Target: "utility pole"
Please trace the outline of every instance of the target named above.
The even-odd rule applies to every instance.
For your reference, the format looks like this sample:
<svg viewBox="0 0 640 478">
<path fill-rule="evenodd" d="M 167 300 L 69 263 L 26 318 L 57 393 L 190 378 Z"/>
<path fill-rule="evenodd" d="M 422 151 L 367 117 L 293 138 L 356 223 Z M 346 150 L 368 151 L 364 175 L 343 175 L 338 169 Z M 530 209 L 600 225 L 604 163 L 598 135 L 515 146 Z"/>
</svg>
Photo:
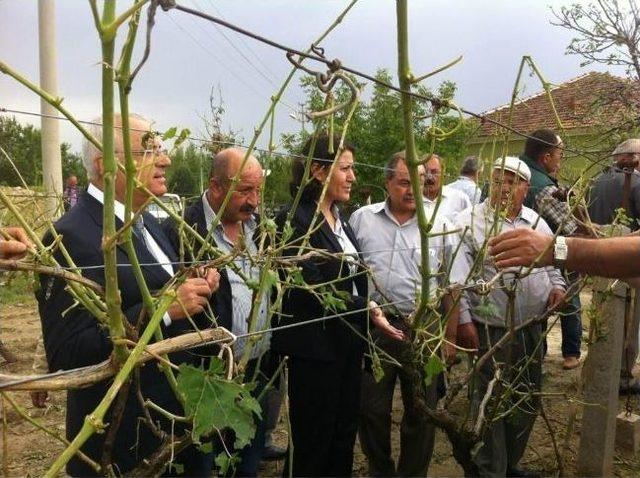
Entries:
<svg viewBox="0 0 640 478">
<path fill-rule="evenodd" d="M 47 116 L 57 116 L 57 110 L 41 98 L 41 114 L 45 115 L 41 119 L 41 139 L 43 182 L 46 198 L 46 216 L 53 219 L 62 211 L 60 199 L 62 194 L 62 174 L 61 155 L 59 135 L 59 120 Z M 57 60 L 55 18 L 55 0 L 38 0 L 40 87 L 57 98 Z"/>
<path fill-rule="evenodd" d="M 305 126 L 308 120 L 307 115 L 306 106 L 304 102 L 303 102 L 298 103 L 298 104 L 300 108 L 298 115 L 299 114 L 300 121 L 302 128 L 303 131 L 306 132 L 306 130 Z"/>
<path fill-rule="evenodd" d="M 291 113 L 289 116 L 293 119 L 297 121 L 301 124 L 301 131 L 306 132 L 305 124 L 309 121 L 306 115 L 305 103 L 297 103 L 300 108 L 300 109 L 294 113 Z"/>
</svg>

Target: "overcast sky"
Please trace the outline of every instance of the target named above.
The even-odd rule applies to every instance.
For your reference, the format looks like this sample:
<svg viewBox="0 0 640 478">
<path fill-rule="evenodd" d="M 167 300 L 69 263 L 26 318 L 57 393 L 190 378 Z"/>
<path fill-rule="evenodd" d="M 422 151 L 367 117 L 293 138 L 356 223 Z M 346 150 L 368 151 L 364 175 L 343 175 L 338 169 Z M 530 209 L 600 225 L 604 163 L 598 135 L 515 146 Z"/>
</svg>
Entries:
<svg viewBox="0 0 640 478">
<path fill-rule="evenodd" d="M 509 102 L 521 56 L 530 54 L 550 82 L 560 83 L 599 67 L 580 68 L 580 58 L 563 54 L 572 35 L 551 24 L 550 4 L 556 7 L 569 2 L 536 0 L 414 0 L 409 2 L 411 63 L 415 75 L 422 74 L 463 54 L 464 60 L 453 68 L 429 80 L 427 85 L 434 87 L 446 78 L 458 84 L 457 102 L 466 108 L 481 112 Z M 290 66 L 283 53 L 200 19 L 178 11 L 166 13 L 159 9 L 153 34 L 151 57 L 134 85 L 130 109 L 155 120 L 160 130 L 175 125 L 189 128 L 196 134 L 203 132 L 201 116 L 208 111 L 210 88 L 219 86 L 226 104 L 225 127 L 238 131 L 247 140 L 268 108 L 269 99 L 288 73 Z M 178 0 L 183 4 L 199 9 L 296 48 L 303 49 L 326 28 L 349 2 L 342 0 Z M 87 2 L 76 0 L 58 0 L 56 13 L 59 95 L 65 98 L 65 104 L 79 119 L 91 119 L 100 113 L 100 47 Z M 382 67 L 396 71 L 396 37 L 395 2 L 388 0 L 360 0 L 339 27 L 323 44 L 327 57 L 340 59 L 344 64 L 371 73 Z M 0 0 L 0 59 L 34 81 L 38 79 L 37 0 Z M 0 107 L 39 112 L 39 98 L 3 74 L 0 78 Z M 278 106 L 276 126 L 280 132 L 297 130 L 300 126 L 289 116 L 303 99 L 297 80 L 284 95 L 285 105 Z M 79 151 L 81 137 L 66 124 L 61 137 Z M 540 84 L 529 78 L 525 95 L 540 91 Z M 39 124 L 39 119 L 17 115 L 21 121 Z M 119 1 L 120 9 L 132 2 Z M 144 44 L 139 40 L 138 58 Z"/>
</svg>

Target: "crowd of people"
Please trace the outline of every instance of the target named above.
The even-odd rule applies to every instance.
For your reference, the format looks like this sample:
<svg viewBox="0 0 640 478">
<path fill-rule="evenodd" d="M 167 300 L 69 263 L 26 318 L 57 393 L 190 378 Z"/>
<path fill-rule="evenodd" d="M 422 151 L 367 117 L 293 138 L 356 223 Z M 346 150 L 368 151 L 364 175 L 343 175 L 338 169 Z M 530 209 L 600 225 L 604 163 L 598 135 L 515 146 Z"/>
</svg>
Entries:
<svg viewBox="0 0 640 478">
<path fill-rule="evenodd" d="M 427 476 L 435 439 L 435 427 L 415 403 L 418 393 L 434 409 L 439 399 L 438 379 L 426 385 L 410 373 L 417 360 L 412 341 L 416 320 L 435 338 L 441 333 L 441 357 L 451 366 L 460 350 L 481 356 L 498 344 L 493 360 L 486 360 L 469 388 L 472 414 L 480 413 L 491 383 L 498 378 L 512 390 L 502 407 L 509 411 L 486 425 L 474 460 L 480 476 L 535 476 L 519 464 L 538 413 L 547 323 L 538 319 L 551 311 L 561 314 L 563 368 L 579 367 L 582 330 L 579 295 L 566 296 L 567 287 L 580 278 L 574 271 L 612 277 L 633 277 L 638 270 L 640 238 L 588 239 L 594 228 L 563 191 L 556 180 L 565 149 L 558 133 L 543 128 L 529 135 L 522 155 L 501 157 L 491 162 L 488 186 L 478 185 L 482 163 L 474 156 L 464 160 L 458 180 L 443 185 L 443 158 L 433 153 L 419 158 L 420 198 L 415 195 L 404 150 L 391 155 L 384 169 L 385 201 L 363 206 L 346 218 L 340 208 L 351 200 L 357 152 L 353 146 L 326 135 L 311 138 L 293 161 L 290 189 L 293 201 L 276 216 L 277 237 L 284 242 L 283 257 L 305 257 L 296 264 L 304 283 L 289 286 L 281 299 L 281 309 L 269 321 L 274 292 L 255 287 L 262 273 L 260 264 L 251 259 L 265 249 L 257 212 L 265 177 L 258 159 L 237 148 L 227 148 L 213 155 L 208 188 L 184 213 L 184 220 L 201 238 L 185 237 L 181 224 L 170 219 L 160 224 L 144 210 L 150 195 L 160 196 L 166 192 L 166 172 L 171 162 L 160 136 L 149 135 L 151 122 L 132 114 L 130 139 L 141 185 L 133 193 L 133 245 L 149 291 L 159 291 L 172 280 L 180 265 L 227 255 L 233 260 L 221 269 L 200 269 L 178 283 L 175 300 L 158 324 L 165 338 L 218 325 L 238 335 L 269 329 L 256 340 L 240 338 L 233 346 L 235 358 L 246 356 L 245 378 L 257 384 L 251 393 L 262 398 L 254 440 L 240 450 L 236 476 L 257 476 L 281 402 L 272 380 L 282 358 L 287 357 L 291 450 L 271 454 L 286 457 L 284 476 L 351 476 L 357 434 L 372 476 Z M 167 433 L 180 433 L 186 425 L 169 421 L 158 409 L 180 416 L 184 413 L 166 377 L 157 367 L 145 366 L 125 397 L 115 437 L 105 446 L 107 433 L 94 434 L 80 450 L 97 463 L 110 463 L 114 473 L 129 473 L 160 447 Z M 78 304 L 62 278 L 41 274 L 37 296 L 47 363 L 51 372 L 99 363 L 111 356 L 113 345 L 107 329 Z M 59 239 L 47 232 L 43 240 L 61 266 L 76 265 L 91 281 L 105 285 L 103 250 L 104 170 L 101 151 L 88 145 L 83 160 L 90 186 L 78 194 L 75 180 L 68 183 L 67 212 L 54 224 Z M 640 140 L 624 141 L 613 153 L 614 163 L 593 183 L 589 213 L 596 224 L 612 223 L 622 207 L 637 230 L 640 207 Z M 123 318 L 135 329 L 149 321 L 141 289 L 124 246 L 116 245 L 115 258 Z M 108 380 L 87 388 L 67 391 L 66 437 L 71 441 L 106 393 Z M 233 445 L 233 433 L 213 438 L 210 452 L 191 444 L 174 458 L 183 476 L 212 476 L 215 452 Z M 21 228 L 4 228 L 0 242 L 0 258 L 20 259 L 33 247 Z M 391 454 L 392 401 L 399 380 L 404 411 L 400 427 L 400 454 L 397 464 Z M 629 365 L 637 356 L 638 327 L 630 331 L 620 391 L 640 393 Z M 115 181 L 115 220 L 118 230 L 125 225 L 126 177 L 118 170 Z M 202 365 L 219 350 L 206 346 L 196 353 L 176 352 L 169 357 L 174 364 Z M 98 471 L 76 455 L 66 466 L 70 476 L 92 476 Z M 429 300 L 438 302 L 426 318 L 414 316 L 419 295 L 427 288 Z M 429 222 L 428 261 L 422 261 L 420 211 Z M 115 151 L 122 161 L 122 118 L 116 117 Z M 376 364 L 367 348 L 367 336 L 388 359 Z M 500 276 L 499 286 L 486 291 L 469 285 L 490 283 Z M 291 269 L 280 268 L 283 282 Z M 147 410 L 145 400 L 159 406 Z M 54 246 L 60 240 L 67 253 Z M 112 422 L 112 409 L 103 421 Z M 99 140 L 100 127 L 91 132 Z"/>
</svg>

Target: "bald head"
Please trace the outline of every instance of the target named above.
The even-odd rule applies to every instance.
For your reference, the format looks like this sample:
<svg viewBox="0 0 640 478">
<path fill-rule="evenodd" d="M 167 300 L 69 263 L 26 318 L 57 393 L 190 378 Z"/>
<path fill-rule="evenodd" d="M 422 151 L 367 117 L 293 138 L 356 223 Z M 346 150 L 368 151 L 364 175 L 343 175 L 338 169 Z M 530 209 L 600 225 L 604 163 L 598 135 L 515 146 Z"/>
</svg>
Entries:
<svg viewBox="0 0 640 478">
<path fill-rule="evenodd" d="M 216 179 L 222 183 L 224 183 L 234 178 L 242 165 L 246 152 L 240 148 L 231 147 L 222 150 L 215 155 L 212 161 L 210 175 L 210 179 Z M 258 169 L 262 172 L 261 166 L 257 159 L 252 155 L 250 155 L 244 165 L 243 172 L 245 172 L 249 169 L 253 170 Z"/>
<path fill-rule="evenodd" d="M 238 148 L 227 148 L 216 154 L 212 161 L 208 194 L 209 203 L 216 214 L 221 214 L 220 209 L 226 197 L 230 195 L 228 202 L 222 214 L 222 222 L 228 224 L 248 220 L 260 203 L 260 193 L 264 178 L 263 170 L 257 159 L 251 155 L 244 161 L 246 151 Z M 238 179 L 234 183 L 234 178 Z"/>
</svg>

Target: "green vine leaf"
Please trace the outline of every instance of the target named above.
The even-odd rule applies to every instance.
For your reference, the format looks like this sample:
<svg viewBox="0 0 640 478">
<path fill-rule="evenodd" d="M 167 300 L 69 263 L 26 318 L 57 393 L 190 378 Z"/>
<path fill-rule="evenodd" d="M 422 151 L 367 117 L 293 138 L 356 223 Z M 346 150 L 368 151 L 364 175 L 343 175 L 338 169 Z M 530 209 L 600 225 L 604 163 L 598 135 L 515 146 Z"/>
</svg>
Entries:
<svg viewBox="0 0 640 478">
<path fill-rule="evenodd" d="M 491 302 L 484 298 L 481 304 L 480 304 L 474 308 L 474 313 L 479 317 L 487 319 L 493 317 L 498 316 L 499 312 L 496 306 Z"/>
<path fill-rule="evenodd" d="M 178 127 L 174 126 L 170 128 L 164 133 L 163 132 L 162 139 L 165 141 L 169 139 L 171 139 L 176 136 L 177 130 L 177 128 Z"/>
<path fill-rule="evenodd" d="M 240 459 L 239 455 L 235 454 L 230 456 L 224 451 L 217 455 L 215 459 L 215 463 L 219 469 L 219 476 L 232 476 L 236 473 L 229 473 L 230 470 L 235 469 L 236 465 L 239 463 Z"/>
<path fill-rule="evenodd" d="M 232 429 L 235 433 L 235 447 L 241 448 L 248 444 L 254 436 L 256 426 L 254 416 L 261 417 L 261 411 L 259 403 L 250 394 L 250 388 L 224 378 L 224 362 L 217 357 L 213 357 L 208 370 L 185 364 L 180 364 L 180 372 L 177 379 L 178 390 L 184 398 L 186 415 L 193 419 L 193 426 L 192 435 L 195 442 L 199 441 L 201 436 L 226 428 Z"/>
<path fill-rule="evenodd" d="M 188 139 L 191 134 L 191 130 L 187 128 L 183 128 L 174 142 L 174 148 L 177 148 Z"/>
<path fill-rule="evenodd" d="M 425 387 L 429 387 L 433 382 L 434 378 L 436 378 L 439 374 L 445 370 L 445 365 L 438 355 L 431 355 L 424 367 L 424 379 Z"/>
<path fill-rule="evenodd" d="M 247 278 L 245 281 L 246 286 L 250 289 L 254 291 L 258 291 L 259 289 L 259 281 L 255 279 L 253 279 Z"/>
<path fill-rule="evenodd" d="M 277 230 L 277 226 L 274 220 L 269 218 L 267 218 L 263 220 L 262 225 L 268 233 L 273 234 L 275 234 Z"/>
<path fill-rule="evenodd" d="M 294 268 L 293 268 L 288 271 L 288 277 L 291 283 L 298 286 L 305 286 L 307 285 L 302 273 L 302 269 L 298 267 Z"/>
<path fill-rule="evenodd" d="M 294 229 L 289 221 L 286 221 L 283 227 L 282 236 L 282 242 L 286 244 L 293 235 L 294 231 Z"/>
<path fill-rule="evenodd" d="M 371 362 L 372 372 L 375 382 L 378 383 L 381 381 L 384 376 L 384 370 L 383 370 L 380 358 L 374 347 L 371 347 Z"/>
<path fill-rule="evenodd" d="M 322 295 L 322 299 L 323 307 L 328 310 L 336 313 L 338 312 L 347 310 L 347 306 L 344 298 L 339 297 L 341 291 L 330 291 Z"/>
</svg>

